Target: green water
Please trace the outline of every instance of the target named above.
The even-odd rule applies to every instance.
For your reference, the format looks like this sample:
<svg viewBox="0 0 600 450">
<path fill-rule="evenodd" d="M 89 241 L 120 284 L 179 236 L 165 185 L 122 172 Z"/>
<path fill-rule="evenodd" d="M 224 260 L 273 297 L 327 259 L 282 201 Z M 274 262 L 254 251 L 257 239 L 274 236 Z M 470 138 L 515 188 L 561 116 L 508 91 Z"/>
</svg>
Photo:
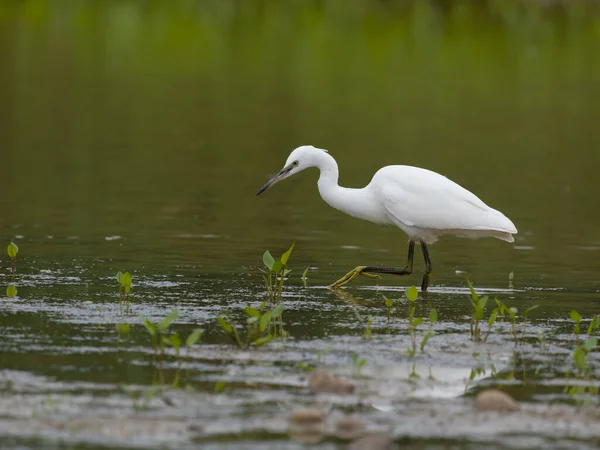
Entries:
<svg viewBox="0 0 600 450">
<path fill-rule="evenodd" d="M 503 448 L 519 447 L 521 431 L 545 446 L 598 445 L 598 416 L 572 424 L 570 433 L 553 430 L 547 412 L 531 412 L 548 404 L 574 405 L 563 391 L 575 344 L 568 313 L 575 307 L 586 320 L 600 310 L 600 177 L 596 176 L 600 162 L 600 9 L 592 4 L 541 6 L 534 2 L 233 1 L 115 2 L 4 1 L 0 5 L 0 147 L 3 181 L 0 197 L 2 247 L 12 240 L 19 244 L 17 271 L 18 299 L 2 299 L 0 355 L 0 433 L 8 448 L 184 447 L 293 448 L 284 421 L 294 408 L 313 405 L 300 364 L 323 364 L 354 378 L 360 389 L 351 399 L 327 399 L 334 410 L 354 413 L 413 448 L 476 448 L 482 441 Z M 449 368 L 467 371 L 481 363 L 472 354 L 489 354 L 489 360 L 518 374 L 506 389 L 531 408 L 530 415 L 505 425 L 515 432 L 499 438 L 491 422 L 473 428 L 464 398 L 465 383 L 416 384 L 428 394 L 419 402 L 409 394 L 414 386 L 408 375 L 406 304 L 399 301 L 406 286 L 420 283 L 420 253 L 411 278 L 359 279 L 338 295 L 324 288 L 356 265 L 403 265 L 406 255 L 406 236 L 399 230 L 354 219 L 330 208 L 318 196 L 316 171 L 307 171 L 256 198 L 255 191 L 282 166 L 290 150 L 305 143 L 328 149 L 339 163 L 341 185 L 362 188 L 378 168 L 392 163 L 426 167 L 450 177 L 511 218 L 519 230 L 515 243 L 445 238 L 430 248 L 434 271 L 429 297 L 417 307 L 420 314 L 436 307 L 440 317 L 429 353 L 416 355 L 419 366 L 443 381 Z M 288 341 L 251 352 L 236 351 L 215 323 L 216 316 L 227 312 L 238 318 L 247 304 L 257 305 L 264 297 L 259 268 L 265 248 L 279 254 L 296 241 L 285 298 Z M 174 308 L 181 314 L 173 328 L 185 335 L 199 325 L 205 333 L 187 363 L 194 394 L 170 390 L 148 410 L 137 412 L 119 384 L 145 390 L 153 381 L 150 340 L 137 316 L 158 320 Z M 470 307 L 463 272 L 467 272 L 477 287 L 522 310 L 535 304 L 524 350 L 513 353 L 509 326 L 503 324 L 483 348 L 468 340 Z M 459 414 L 465 422 L 420 428 L 405 421 L 409 411 Z M 115 272 L 128 269 L 133 275 L 133 314 L 120 314 Z M 373 318 L 373 340 L 363 340 L 352 307 Z M 388 326 L 382 293 L 395 299 L 394 321 Z M 540 354 L 534 333 L 550 334 L 548 353 Z M 590 355 L 593 383 L 600 383 L 598 351 Z M 353 372 L 351 354 L 368 359 L 359 376 Z M 2 286 L 10 282 L 10 260 L 2 255 Z M 131 336 L 118 338 L 114 324 L 132 323 Z M 386 413 L 363 405 L 376 399 L 393 405 Z M 321 448 L 344 448 L 344 441 L 328 439 Z M 213 393 L 218 380 L 231 383 L 223 394 Z M 308 264 L 311 268 L 306 288 L 299 277 Z M 536 432 L 519 430 L 519 423 L 534 423 Z M 330 348 L 323 362 L 315 355 Z M 509 289 L 509 273 L 514 272 L 513 289 Z"/>
</svg>

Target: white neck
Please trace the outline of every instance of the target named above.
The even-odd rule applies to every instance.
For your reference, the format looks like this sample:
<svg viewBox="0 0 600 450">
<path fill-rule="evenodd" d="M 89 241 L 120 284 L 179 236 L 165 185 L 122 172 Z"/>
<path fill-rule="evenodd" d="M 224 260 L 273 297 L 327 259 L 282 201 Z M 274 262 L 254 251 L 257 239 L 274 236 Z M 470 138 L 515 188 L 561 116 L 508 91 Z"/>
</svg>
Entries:
<svg viewBox="0 0 600 450">
<path fill-rule="evenodd" d="M 326 152 L 320 151 L 318 156 L 314 159 L 314 164 L 320 171 L 320 176 L 318 182 L 318 186 L 319 192 L 324 201 L 334 208 L 354 217 L 360 218 L 374 222 L 382 222 L 377 218 L 383 215 L 379 204 L 373 196 L 368 186 L 361 189 L 345 188 L 338 185 L 339 171 L 337 163 L 333 157 Z"/>
</svg>

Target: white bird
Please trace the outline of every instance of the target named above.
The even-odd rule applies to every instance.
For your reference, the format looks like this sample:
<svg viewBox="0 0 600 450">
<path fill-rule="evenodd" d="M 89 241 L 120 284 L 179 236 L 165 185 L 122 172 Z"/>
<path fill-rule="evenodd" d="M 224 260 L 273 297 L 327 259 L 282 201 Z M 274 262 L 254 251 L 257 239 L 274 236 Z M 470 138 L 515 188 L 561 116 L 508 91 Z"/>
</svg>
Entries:
<svg viewBox="0 0 600 450">
<path fill-rule="evenodd" d="M 338 185 L 339 170 L 335 159 L 325 150 L 309 146 L 300 146 L 292 151 L 282 169 L 257 191 L 258 196 L 278 182 L 310 167 L 317 167 L 320 171 L 318 189 L 324 201 L 334 208 L 352 216 L 380 224 L 395 225 L 409 236 L 408 260 L 404 268 L 359 266 L 334 283 L 329 287 L 336 288 L 352 281 L 359 275 L 380 279 L 377 273 L 403 275 L 412 274 L 415 242 L 419 241 L 424 257 L 426 269 L 421 288 L 424 293 L 427 289 L 433 269 L 426 244 L 432 244 L 442 235 L 453 235 L 471 238 L 493 237 L 509 242 L 514 242 L 513 235 L 518 232 L 512 221 L 499 211 L 489 207 L 475 195 L 444 176 L 429 170 L 411 166 L 399 165 L 386 166 L 377 171 L 368 185 L 361 189 L 345 188 Z"/>
</svg>

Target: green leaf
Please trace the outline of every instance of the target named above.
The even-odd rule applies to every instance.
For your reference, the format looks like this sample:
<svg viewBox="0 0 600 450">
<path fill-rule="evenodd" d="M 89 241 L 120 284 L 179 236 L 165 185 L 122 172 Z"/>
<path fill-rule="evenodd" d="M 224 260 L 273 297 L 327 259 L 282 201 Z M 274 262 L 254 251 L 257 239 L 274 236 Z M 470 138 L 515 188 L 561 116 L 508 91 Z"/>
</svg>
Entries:
<svg viewBox="0 0 600 450">
<path fill-rule="evenodd" d="M 283 304 L 279 304 L 271 313 L 271 316 L 274 317 L 278 317 L 282 314 L 284 310 L 284 306 Z"/>
<path fill-rule="evenodd" d="M 479 298 L 474 289 L 474 288 L 469 279 L 466 280 L 466 281 L 470 291 L 471 295 L 471 299 L 474 304 L 477 304 L 479 300 Z"/>
<path fill-rule="evenodd" d="M 284 269 L 284 276 L 286 276 L 293 270 L 291 269 L 286 269 L 288 268 Z"/>
<path fill-rule="evenodd" d="M 269 324 L 271 319 L 271 311 L 267 311 L 267 312 L 263 314 L 260 318 L 259 327 L 260 332 L 264 332 Z"/>
<path fill-rule="evenodd" d="M 600 328 L 600 315 L 595 315 L 597 316 L 593 317 L 589 325 L 587 333 L 588 335 L 592 335 L 596 329 Z"/>
<path fill-rule="evenodd" d="M 260 317 L 254 316 L 246 318 L 246 321 L 248 325 L 251 325 L 258 322 Z"/>
<path fill-rule="evenodd" d="M 303 273 L 301 278 L 303 279 L 307 279 L 307 274 L 310 268 L 310 264 L 309 266 L 307 266 Z"/>
<path fill-rule="evenodd" d="M 266 250 L 263 255 L 263 262 L 267 268 L 271 271 L 273 271 L 273 265 L 275 261 L 273 257 L 268 250 Z"/>
<path fill-rule="evenodd" d="M 508 277 L 509 281 L 512 281 L 514 278 L 514 272 L 512 271 L 510 272 Z"/>
<path fill-rule="evenodd" d="M 486 305 L 488 300 L 488 296 L 485 296 L 480 298 L 476 304 L 475 309 L 475 315 L 477 320 L 482 320 L 484 315 Z"/>
<path fill-rule="evenodd" d="M 118 271 L 116 275 L 116 279 L 118 282 L 118 283 L 122 285 L 122 281 L 123 273 L 120 271 Z"/>
<path fill-rule="evenodd" d="M 573 359 L 575 364 L 578 369 L 583 370 L 586 368 L 586 358 L 585 351 L 580 347 L 575 350 L 575 351 L 573 355 Z"/>
<path fill-rule="evenodd" d="M 119 333 L 124 334 L 129 334 L 130 332 L 131 325 L 128 323 L 123 323 L 121 324 L 116 324 L 116 328 Z"/>
<path fill-rule="evenodd" d="M 6 292 L 6 296 L 9 298 L 15 297 L 17 293 L 17 288 L 15 284 L 14 283 L 10 283 L 7 287 Z"/>
<path fill-rule="evenodd" d="M 488 329 L 490 329 L 496 321 L 498 313 L 496 308 L 494 311 L 490 316 L 488 320 Z"/>
<path fill-rule="evenodd" d="M 147 330 L 151 336 L 155 336 L 157 332 L 157 328 L 154 324 L 144 317 L 140 317 L 141 320 Z"/>
<path fill-rule="evenodd" d="M 225 387 L 227 383 L 228 382 L 222 381 L 220 381 L 215 384 L 215 389 L 214 389 L 216 393 L 222 392 Z"/>
<path fill-rule="evenodd" d="M 200 338 L 202 333 L 202 329 L 199 328 L 194 330 L 191 334 L 189 334 L 186 340 L 186 346 L 191 346 L 195 344 L 199 341 Z"/>
<path fill-rule="evenodd" d="M 295 242 L 293 242 L 289 249 L 281 256 L 281 261 L 284 266 L 286 265 L 293 250 L 295 245 Z"/>
<path fill-rule="evenodd" d="M 228 334 L 232 334 L 233 329 L 232 328 L 232 327 L 225 319 L 220 316 L 218 316 L 217 319 L 217 321 L 223 330 Z"/>
<path fill-rule="evenodd" d="M 182 343 L 179 333 L 174 333 L 168 337 L 168 343 L 174 347 L 174 348 L 178 349 L 180 348 Z"/>
<path fill-rule="evenodd" d="M 178 317 L 178 310 L 173 310 L 165 317 L 158 323 L 158 329 L 160 332 L 164 332 Z"/>
<path fill-rule="evenodd" d="M 534 305 L 528 308 L 524 311 L 524 315 L 526 315 L 530 312 L 538 308 L 540 306 L 538 305 Z"/>
<path fill-rule="evenodd" d="M 418 297 L 418 291 L 416 287 L 415 286 L 411 286 L 405 290 L 406 295 L 409 301 L 414 302 Z"/>
<path fill-rule="evenodd" d="M 274 263 L 272 267 L 272 271 L 275 273 L 279 273 L 279 271 L 283 268 L 283 264 L 280 259 L 277 259 Z"/>
<path fill-rule="evenodd" d="M 353 311 L 359 323 L 360 322 L 362 325 L 363 320 L 358 310 L 354 308 L 353 307 Z"/>
<path fill-rule="evenodd" d="M 432 336 L 436 333 L 432 330 L 429 330 L 424 336 L 420 346 L 421 352 L 423 352 L 426 345 L 431 336 Z"/>
<path fill-rule="evenodd" d="M 126 272 L 122 274 L 121 280 L 123 285 L 126 286 L 130 286 L 132 282 L 132 277 L 130 273 L 126 271 Z"/>
<path fill-rule="evenodd" d="M 590 352 L 596 348 L 597 343 L 597 339 L 596 337 L 592 337 L 588 339 L 582 345 L 584 350 L 589 353 Z"/>
<path fill-rule="evenodd" d="M 573 322 L 574 322 L 577 324 L 579 324 L 581 320 L 581 316 L 576 310 L 572 310 L 570 313 L 570 316 Z"/>
<path fill-rule="evenodd" d="M 18 246 L 13 242 L 11 241 L 8 246 L 7 249 L 8 256 L 11 258 L 15 258 L 16 257 L 19 250 Z"/>
<path fill-rule="evenodd" d="M 391 299 L 384 296 L 385 307 L 390 308 L 393 306 L 393 303 Z"/>
<path fill-rule="evenodd" d="M 259 347 L 266 344 L 272 340 L 273 340 L 274 336 L 266 336 L 259 338 L 255 341 L 253 345 L 256 347 Z"/>
<path fill-rule="evenodd" d="M 250 307 L 246 307 L 245 310 L 246 314 L 251 317 L 258 317 L 260 316 L 260 312 L 254 308 Z"/>
<path fill-rule="evenodd" d="M 412 326 L 416 328 L 418 326 L 422 323 L 424 319 L 421 317 L 417 318 L 415 318 L 411 323 Z"/>
<path fill-rule="evenodd" d="M 432 324 L 436 323 L 438 319 L 438 315 L 436 309 L 432 309 L 430 312 L 429 317 L 429 323 Z"/>
</svg>

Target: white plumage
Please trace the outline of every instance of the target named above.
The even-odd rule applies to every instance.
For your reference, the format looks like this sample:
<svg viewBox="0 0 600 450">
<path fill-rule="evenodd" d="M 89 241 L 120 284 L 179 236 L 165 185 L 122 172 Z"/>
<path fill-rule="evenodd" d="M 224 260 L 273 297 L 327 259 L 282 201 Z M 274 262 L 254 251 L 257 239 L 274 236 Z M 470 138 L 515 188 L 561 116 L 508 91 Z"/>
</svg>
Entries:
<svg viewBox="0 0 600 450">
<path fill-rule="evenodd" d="M 396 225 L 407 234 L 411 242 L 419 241 L 426 255 L 426 245 L 435 242 L 440 235 L 456 235 L 472 238 L 493 237 L 512 243 L 517 230 L 512 221 L 499 211 L 488 206 L 474 194 L 440 174 L 426 169 L 401 165 L 386 166 L 376 172 L 369 184 L 362 189 L 344 188 L 338 185 L 339 172 L 337 163 L 327 151 L 310 146 L 301 146 L 291 152 L 283 169 L 263 186 L 257 193 L 258 195 L 279 181 L 310 167 L 317 167 L 320 171 L 318 186 L 320 194 L 329 205 L 352 216 L 364 219 L 375 223 Z M 412 272 L 412 251 L 409 249 L 409 267 L 402 273 L 396 271 L 368 270 L 377 268 L 360 266 L 359 275 L 367 272 L 403 274 Z"/>
</svg>

